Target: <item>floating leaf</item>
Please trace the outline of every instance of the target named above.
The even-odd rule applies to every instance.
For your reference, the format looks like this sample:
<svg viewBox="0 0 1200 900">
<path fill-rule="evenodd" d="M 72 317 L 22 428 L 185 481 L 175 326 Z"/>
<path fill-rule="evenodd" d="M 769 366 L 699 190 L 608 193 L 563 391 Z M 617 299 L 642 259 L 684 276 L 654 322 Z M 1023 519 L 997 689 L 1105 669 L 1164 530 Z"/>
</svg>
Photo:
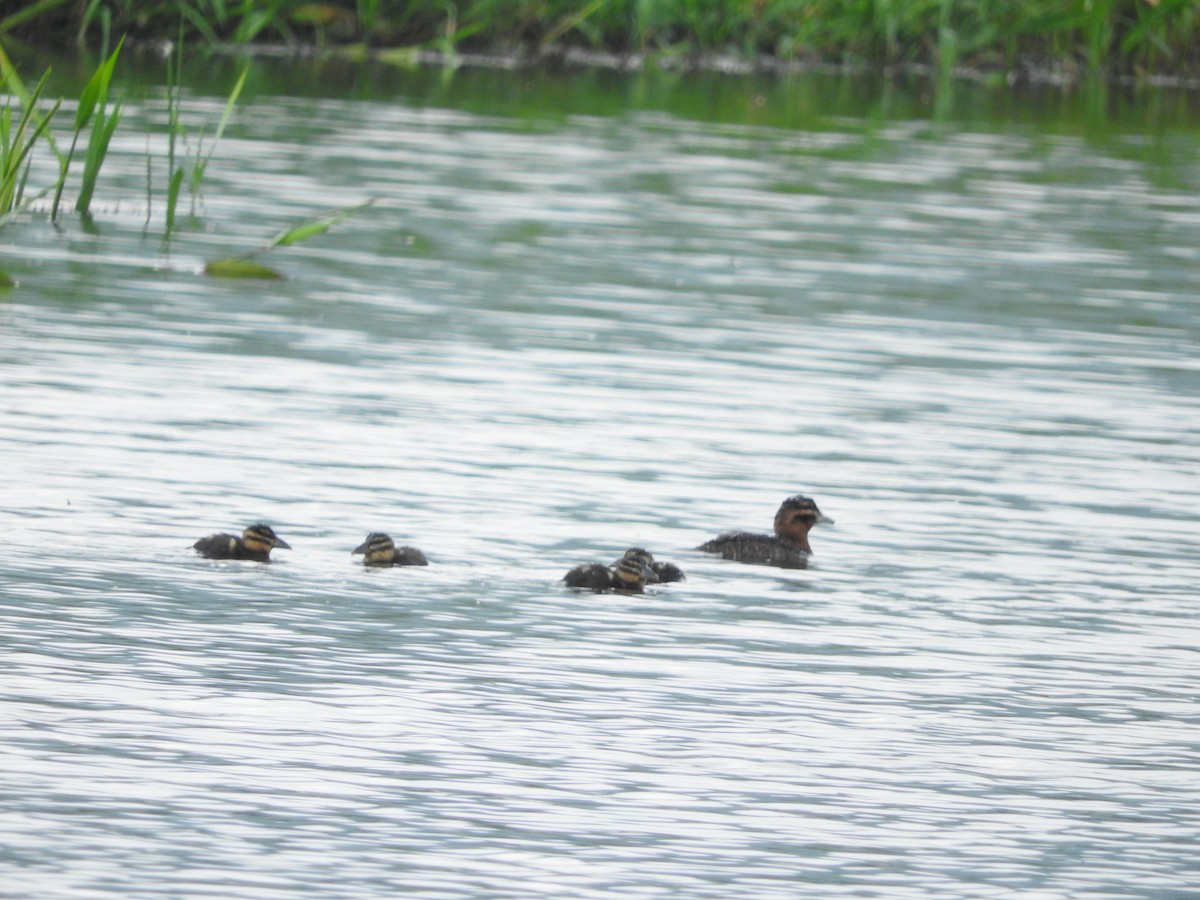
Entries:
<svg viewBox="0 0 1200 900">
<path fill-rule="evenodd" d="M 4 272 L 0 269 L 0 292 L 4 292 L 9 290 L 15 286 L 15 282 Z"/>
<path fill-rule="evenodd" d="M 263 246 L 228 259 L 211 261 L 205 265 L 205 273 L 213 277 L 236 278 L 280 279 L 284 277 L 276 270 L 252 261 L 252 257 L 258 256 L 278 246 L 293 244 L 324 232 L 334 225 L 375 202 L 372 198 L 362 203 L 338 209 L 317 219 L 305 222 L 280 234 Z"/>
<path fill-rule="evenodd" d="M 250 279 L 279 280 L 284 278 L 277 270 L 251 260 L 234 258 L 229 259 L 209 261 L 205 266 L 205 273 L 211 277 L 235 279 Z"/>
</svg>

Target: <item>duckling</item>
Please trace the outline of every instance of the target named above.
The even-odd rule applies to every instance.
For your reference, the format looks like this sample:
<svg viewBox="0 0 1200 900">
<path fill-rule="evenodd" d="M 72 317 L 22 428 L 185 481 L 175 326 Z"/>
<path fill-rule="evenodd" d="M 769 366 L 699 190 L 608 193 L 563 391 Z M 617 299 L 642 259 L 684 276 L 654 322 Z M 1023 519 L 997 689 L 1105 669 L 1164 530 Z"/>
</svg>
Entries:
<svg viewBox="0 0 1200 900">
<path fill-rule="evenodd" d="M 428 560 L 419 549 L 407 546 L 397 548 L 390 536 L 384 533 L 371 533 L 362 544 L 351 551 L 352 555 L 364 554 L 363 565 L 369 567 L 418 566 L 428 566 Z"/>
<path fill-rule="evenodd" d="M 807 534 L 813 526 L 819 523 L 833 524 L 833 520 L 821 513 L 814 501 L 807 497 L 798 495 L 784 500 L 774 518 L 775 536 L 742 532 L 725 533 L 697 547 L 699 551 L 719 554 L 724 558 L 744 563 L 768 565 L 786 568 L 806 568 L 812 551 Z"/>
<path fill-rule="evenodd" d="M 247 527 L 243 532 L 241 537 L 224 533 L 214 534 L 199 540 L 192 547 L 202 556 L 209 559 L 243 559 L 269 563 L 269 553 L 274 548 L 291 549 L 289 544 L 277 536 L 270 526 L 261 523 Z"/>
<path fill-rule="evenodd" d="M 643 558 L 627 554 L 610 566 L 606 566 L 596 563 L 581 565 L 570 570 L 562 580 L 570 587 L 586 589 L 599 593 L 610 591 L 633 594 L 643 593 L 644 586 L 648 583 L 656 583 L 659 579 L 650 566 Z"/>
<path fill-rule="evenodd" d="M 634 557 L 643 560 L 652 570 L 657 577 L 658 583 L 667 583 L 685 580 L 685 575 L 677 565 L 667 562 L 656 561 L 651 553 L 647 549 L 635 547 L 627 550 L 623 556 L 628 557 Z M 616 561 L 612 565 L 617 565 Z"/>
</svg>

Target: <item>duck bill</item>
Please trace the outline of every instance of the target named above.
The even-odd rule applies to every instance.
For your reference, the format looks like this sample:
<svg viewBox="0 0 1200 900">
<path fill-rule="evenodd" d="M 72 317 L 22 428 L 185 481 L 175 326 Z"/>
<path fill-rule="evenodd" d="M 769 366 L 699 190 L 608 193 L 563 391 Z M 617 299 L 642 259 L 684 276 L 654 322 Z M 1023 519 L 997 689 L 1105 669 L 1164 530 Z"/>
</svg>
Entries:
<svg viewBox="0 0 1200 900">
<path fill-rule="evenodd" d="M 292 549 L 291 547 L 287 542 L 280 538 L 276 537 L 272 543 L 272 547 L 276 549 Z"/>
<path fill-rule="evenodd" d="M 366 554 L 370 540 L 370 538 L 351 551 L 351 555 L 362 554 Z"/>
</svg>

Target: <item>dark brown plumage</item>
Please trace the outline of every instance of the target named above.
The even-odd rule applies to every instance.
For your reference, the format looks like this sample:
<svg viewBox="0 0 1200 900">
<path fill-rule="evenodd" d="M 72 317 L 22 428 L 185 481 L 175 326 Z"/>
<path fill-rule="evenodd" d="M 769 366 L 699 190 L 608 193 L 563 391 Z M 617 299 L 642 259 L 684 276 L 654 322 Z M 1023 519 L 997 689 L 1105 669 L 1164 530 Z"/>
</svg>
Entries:
<svg viewBox="0 0 1200 900">
<path fill-rule="evenodd" d="M 623 593 L 642 593 L 646 584 L 658 582 L 658 577 L 648 563 L 640 557 L 625 555 L 611 566 L 594 563 L 577 566 L 570 570 L 562 579 L 569 587 L 589 590 L 599 593 L 611 591 Z"/>
<path fill-rule="evenodd" d="M 812 552 L 807 533 L 818 523 L 832 524 L 833 520 L 823 514 L 811 498 L 798 495 L 784 501 L 777 512 L 774 521 L 774 535 L 739 532 L 725 533 L 695 548 L 703 552 L 719 554 L 723 558 L 745 563 L 775 566 L 785 568 L 806 568 Z"/>
<path fill-rule="evenodd" d="M 428 566 L 428 560 L 419 549 L 407 546 L 396 547 L 391 537 L 384 533 L 371 533 L 362 544 L 350 552 L 353 554 L 364 554 L 363 565 L 369 567 Z"/>
</svg>

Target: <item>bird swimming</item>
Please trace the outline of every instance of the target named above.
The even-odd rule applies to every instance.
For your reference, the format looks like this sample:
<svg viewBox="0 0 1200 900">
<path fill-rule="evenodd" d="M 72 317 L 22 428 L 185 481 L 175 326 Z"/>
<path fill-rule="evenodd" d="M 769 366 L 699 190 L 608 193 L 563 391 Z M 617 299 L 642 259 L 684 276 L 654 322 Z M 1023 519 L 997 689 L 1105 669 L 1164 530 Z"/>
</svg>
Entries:
<svg viewBox="0 0 1200 900">
<path fill-rule="evenodd" d="M 722 558 L 744 563 L 767 565 L 785 568 L 806 568 L 812 552 L 807 536 L 811 528 L 820 523 L 833 524 L 833 520 L 822 513 L 811 498 L 799 494 L 783 501 L 774 518 L 774 535 L 739 532 L 728 532 L 708 541 L 696 548 L 702 552 L 719 554 Z"/>
<path fill-rule="evenodd" d="M 351 551 L 351 555 L 364 554 L 363 566 L 369 567 L 428 566 L 428 560 L 419 549 L 409 546 L 397 547 L 391 537 L 384 533 L 370 533 L 362 544 Z"/>
<path fill-rule="evenodd" d="M 655 560 L 652 554 L 644 548 L 636 547 L 625 551 L 624 557 L 634 557 L 642 559 L 650 568 L 656 576 L 659 583 L 667 583 L 685 580 L 686 577 L 681 569 L 673 563 Z M 613 562 L 614 567 L 620 560 Z"/>
<path fill-rule="evenodd" d="M 196 541 L 193 547 L 202 557 L 209 559 L 241 559 L 268 563 L 271 549 L 291 549 L 289 544 L 277 536 L 270 526 L 261 523 L 247 527 L 240 537 L 224 533 L 217 533 Z"/>
<path fill-rule="evenodd" d="M 627 553 L 609 567 L 599 563 L 586 564 L 574 567 L 562 579 L 569 587 L 590 590 L 599 593 L 612 591 L 621 593 L 642 594 L 647 583 L 657 583 L 659 579 L 648 561 L 640 555 Z"/>
</svg>

